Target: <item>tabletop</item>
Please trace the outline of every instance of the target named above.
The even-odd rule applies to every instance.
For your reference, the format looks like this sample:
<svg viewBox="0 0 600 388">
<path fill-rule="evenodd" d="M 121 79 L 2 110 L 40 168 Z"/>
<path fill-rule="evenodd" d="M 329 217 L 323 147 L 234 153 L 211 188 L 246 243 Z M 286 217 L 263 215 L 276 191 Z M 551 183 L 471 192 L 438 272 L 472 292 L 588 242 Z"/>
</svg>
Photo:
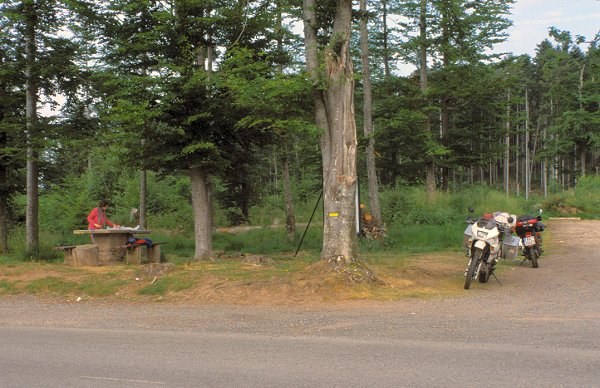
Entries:
<svg viewBox="0 0 600 388">
<path fill-rule="evenodd" d="M 150 230 L 122 229 L 117 228 L 115 229 L 106 229 L 84 230 L 73 230 L 73 234 L 79 235 L 88 234 L 100 235 L 123 234 L 150 234 L 151 232 Z"/>
</svg>

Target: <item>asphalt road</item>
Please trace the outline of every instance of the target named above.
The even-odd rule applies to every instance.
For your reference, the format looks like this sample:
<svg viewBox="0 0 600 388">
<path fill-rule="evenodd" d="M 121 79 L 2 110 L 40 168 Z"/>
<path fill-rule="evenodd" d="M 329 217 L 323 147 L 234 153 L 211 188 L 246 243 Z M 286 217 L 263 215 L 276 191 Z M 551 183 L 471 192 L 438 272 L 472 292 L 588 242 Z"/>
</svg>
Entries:
<svg viewBox="0 0 600 388">
<path fill-rule="evenodd" d="M 540 262 L 540 268 L 510 266 L 498 275 L 502 283 L 475 284 L 464 296 L 448 299 L 420 300 L 347 306 L 278 308 L 229 306 L 121 305 L 94 303 L 47 304 L 25 296 L 0 300 L 0 387 L 223 387 L 403 387 L 497 387 L 600 387 L 600 247 L 600 222 L 552 222 L 553 249 Z"/>
</svg>

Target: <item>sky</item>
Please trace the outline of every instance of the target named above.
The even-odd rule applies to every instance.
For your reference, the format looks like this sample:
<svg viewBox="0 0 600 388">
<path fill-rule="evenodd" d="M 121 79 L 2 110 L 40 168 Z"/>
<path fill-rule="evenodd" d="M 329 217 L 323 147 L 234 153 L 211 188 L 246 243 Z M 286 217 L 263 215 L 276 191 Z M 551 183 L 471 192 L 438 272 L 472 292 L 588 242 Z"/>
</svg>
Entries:
<svg viewBox="0 0 600 388">
<path fill-rule="evenodd" d="M 569 31 L 573 37 L 580 34 L 590 40 L 600 31 L 600 0 L 517 0 L 513 6 L 512 14 L 509 18 L 513 21 L 513 26 L 507 31 L 510 35 L 506 42 L 497 45 L 495 51 L 500 52 L 512 52 L 516 55 L 527 54 L 534 56 L 536 47 L 541 41 L 548 37 L 548 28 L 553 26 L 563 31 Z M 587 45 L 582 45 L 583 50 L 587 50 Z"/>
<path fill-rule="evenodd" d="M 526 53 L 532 57 L 536 56 L 536 46 L 548 37 L 549 27 L 555 27 L 562 31 L 569 31 L 574 39 L 578 35 L 583 35 L 589 42 L 600 30 L 600 0 L 516 0 L 512 7 L 512 12 L 508 17 L 514 24 L 506 31 L 509 35 L 504 43 L 495 45 L 492 52 L 497 53 L 512 53 L 516 56 Z M 416 65 L 398 61 L 396 65 L 396 74 L 404 76 L 408 76 L 417 70 Z M 579 45 L 584 51 L 588 49 L 588 44 Z"/>
</svg>

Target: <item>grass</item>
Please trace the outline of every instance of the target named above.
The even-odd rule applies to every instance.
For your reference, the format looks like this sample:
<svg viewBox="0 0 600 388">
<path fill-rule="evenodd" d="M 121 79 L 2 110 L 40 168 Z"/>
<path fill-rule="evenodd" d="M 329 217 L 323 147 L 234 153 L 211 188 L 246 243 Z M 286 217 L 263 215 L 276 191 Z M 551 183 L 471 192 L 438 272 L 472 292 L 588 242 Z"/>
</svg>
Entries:
<svg viewBox="0 0 600 388">
<path fill-rule="evenodd" d="M 74 282 L 63 278 L 50 276 L 39 279 L 35 279 L 28 283 L 25 289 L 28 293 L 35 294 L 54 294 L 61 295 L 70 294 L 78 289 L 78 284 Z"/>
<path fill-rule="evenodd" d="M 371 286 L 349 286 L 324 273 L 318 265 L 322 239 L 322 228 L 317 219 L 308 227 L 304 241 L 300 242 L 306 226 L 299 226 L 295 240 L 288 240 L 283 227 L 257 226 L 240 233 L 220 231 L 213 234 L 213 248 L 216 253 L 212 261 L 194 262 L 194 238 L 180 231 L 156 230 L 148 237 L 155 241 L 169 241 L 161 247 L 169 265 L 160 274 L 145 273 L 145 266 L 126 266 L 91 268 L 73 268 L 62 265 L 62 253 L 52 250 L 51 246 L 89 243 L 84 237 L 42 231 L 39 238 L 45 243 L 38 252 L 24 252 L 24 235 L 18 232 L 11 235 L 12 254 L 0 256 L 0 295 L 31 294 L 41 297 L 70 299 L 76 296 L 89 299 L 166 300 L 239 303 L 260 303 L 266 301 L 277 303 L 305 303 L 311 301 L 354 300 L 358 299 L 395 300 L 406 298 L 428 298 L 461 293 L 465 260 L 460 246 L 466 225 L 467 207 L 474 206 L 477 214 L 504 209 L 514 214 L 531 213 L 539 204 L 550 207 L 550 213 L 567 203 L 590 203 L 582 211 L 594 213 L 596 206 L 597 181 L 591 181 L 580 194 L 564 193 L 545 202 L 535 197 L 528 202 L 482 187 L 450 194 L 440 193 L 428 200 L 422 188 L 409 188 L 383 193 L 384 213 L 389 221 L 386 240 L 380 241 L 359 239 L 361 255 L 384 284 Z M 254 257 L 267 257 L 273 261 L 259 264 L 246 261 Z M 499 273 L 506 267 L 514 263 L 502 263 L 499 268 Z M 264 219 L 276 216 L 266 211 Z M 299 247 L 298 256 L 293 255 Z"/>
<path fill-rule="evenodd" d="M 462 252 L 453 251 L 433 252 L 364 252 L 362 256 L 376 275 L 384 283 L 372 285 L 349 285 L 338 280 L 335 275 L 323 272 L 323 267 L 317 256 L 303 252 L 296 258 L 289 255 L 273 256 L 271 262 L 260 265 L 248 263 L 245 256 L 236 255 L 226 258 L 191 263 L 138 266 L 88 267 L 73 268 L 58 264 L 21 262 L 14 264 L 0 265 L 0 295 L 32 294 L 42 298 L 65 300 L 80 300 L 98 299 L 116 301 L 165 301 L 197 303 L 285 304 L 322 303 L 361 300 L 393 301 L 408 298 L 432 298 L 462 295 L 463 272 L 467 261 Z M 498 270 L 499 277 L 503 271 L 519 263 L 501 261 Z M 160 274 L 150 271 L 160 267 Z M 170 262 L 173 255 L 167 255 Z"/>
<path fill-rule="evenodd" d="M 169 292 L 177 292 L 190 289 L 196 285 L 196 280 L 188 278 L 175 276 L 166 276 L 153 283 L 138 290 L 138 294 L 143 295 L 159 295 L 163 296 Z"/>
<path fill-rule="evenodd" d="M 17 287 L 15 282 L 13 282 L 5 280 L 0 280 L 0 294 L 13 294 L 17 293 Z"/>
<path fill-rule="evenodd" d="M 103 277 L 92 277 L 85 280 L 79 284 L 77 290 L 86 295 L 93 297 L 100 297 L 112 295 L 118 293 L 119 289 L 125 285 L 129 284 L 129 281 L 124 279 L 107 279 Z"/>
</svg>

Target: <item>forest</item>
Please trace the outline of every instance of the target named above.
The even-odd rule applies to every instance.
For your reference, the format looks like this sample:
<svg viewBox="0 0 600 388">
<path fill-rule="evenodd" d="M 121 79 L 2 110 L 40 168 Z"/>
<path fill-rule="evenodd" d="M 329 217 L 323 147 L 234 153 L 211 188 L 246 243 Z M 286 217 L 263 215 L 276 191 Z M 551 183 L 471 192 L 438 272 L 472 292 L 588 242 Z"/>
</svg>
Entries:
<svg viewBox="0 0 600 388">
<path fill-rule="evenodd" d="M 569 204 L 590 215 L 600 211 L 600 35 L 583 37 L 548 25 L 548 38 L 538 43 L 534 56 L 494 52 L 494 46 L 506 39 L 514 0 L 359 0 L 273 0 L 113 0 L 100 2 L 81 0 L 4 0 L 0 6 L 0 253 L 22 245 L 29 258 L 38 258 L 45 247 L 70 241 L 73 229 L 86 229 L 86 215 L 102 198 L 109 199 L 112 220 L 137 225 L 194 238 L 193 259 L 211 257 L 215 230 L 225 226 L 281 224 L 295 245 L 315 208 L 319 210 L 317 225 L 323 229 L 321 258 L 354 257 L 358 246 L 355 230 L 357 202 L 363 202 L 394 245 L 394 231 L 408 225 L 459 223 L 468 205 L 487 206 L 481 198 L 492 196 L 499 205 L 508 197 L 520 199 L 522 212 L 537 206 L 554 212 Z"/>
</svg>

